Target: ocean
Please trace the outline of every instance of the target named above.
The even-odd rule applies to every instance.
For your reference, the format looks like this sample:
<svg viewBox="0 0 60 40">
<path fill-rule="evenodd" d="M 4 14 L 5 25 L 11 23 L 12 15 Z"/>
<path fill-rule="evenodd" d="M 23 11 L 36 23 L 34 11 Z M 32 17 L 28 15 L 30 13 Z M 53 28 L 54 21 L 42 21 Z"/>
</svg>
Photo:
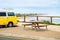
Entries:
<svg viewBox="0 0 60 40">
<path fill-rule="evenodd" d="M 52 23 L 59 24 L 60 24 L 60 18 L 53 18 L 52 21 Z M 45 20 L 50 21 L 50 18 L 48 17 L 38 17 L 39 21 Z M 35 22 L 37 18 L 35 17 L 26 17 L 26 21 L 28 21 L 35 20 Z M 18 17 L 19 22 L 20 21 L 24 21 L 24 18 L 22 17 Z"/>
</svg>

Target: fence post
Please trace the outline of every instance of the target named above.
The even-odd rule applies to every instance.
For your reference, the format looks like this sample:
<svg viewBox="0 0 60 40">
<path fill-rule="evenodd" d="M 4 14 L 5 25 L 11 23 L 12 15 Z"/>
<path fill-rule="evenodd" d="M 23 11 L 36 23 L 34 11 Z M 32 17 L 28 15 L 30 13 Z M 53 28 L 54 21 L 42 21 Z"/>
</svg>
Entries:
<svg viewBox="0 0 60 40">
<path fill-rule="evenodd" d="M 50 22 L 52 25 L 52 16 L 50 16 Z"/>
<path fill-rule="evenodd" d="M 38 20 L 38 15 L 37 17 L 37 22 Z"/>
<path fill-rule="evenodd" d="M 25 21 L 26 17 L 24 14 L 24 23 L 26 20 Z"/>
</svg>

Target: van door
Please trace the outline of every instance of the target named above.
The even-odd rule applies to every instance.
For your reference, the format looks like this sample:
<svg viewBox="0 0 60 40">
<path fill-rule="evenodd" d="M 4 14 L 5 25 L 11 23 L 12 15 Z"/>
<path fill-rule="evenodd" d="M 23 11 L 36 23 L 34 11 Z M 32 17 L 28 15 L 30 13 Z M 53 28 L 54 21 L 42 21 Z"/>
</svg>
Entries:
<svg viewBox="0 0 60 40">
<path fill-rule="evenodd" d="M 16 20 L 17 20 L 15 15 L 14 12 L 8 12 L 8 22 L 13 22 L 13 24 L 17 23 Z"/>
<path fill-rule="evenodd" d="M 6 12 L 0 12 L 0 25 L 5 25 L 6 23 Z"/>
</svg>

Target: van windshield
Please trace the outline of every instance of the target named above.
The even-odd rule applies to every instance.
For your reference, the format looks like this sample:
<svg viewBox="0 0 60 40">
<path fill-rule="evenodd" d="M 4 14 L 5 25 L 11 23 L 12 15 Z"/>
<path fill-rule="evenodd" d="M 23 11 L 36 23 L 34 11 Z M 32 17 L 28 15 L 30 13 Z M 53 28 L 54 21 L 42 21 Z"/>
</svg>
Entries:
<svg viewBox="0 0 60 40">
<path fill-rule="evenodd" d="M 6 12 L 0 12 L 0 16 L 6 16 Z"/>
</svg>

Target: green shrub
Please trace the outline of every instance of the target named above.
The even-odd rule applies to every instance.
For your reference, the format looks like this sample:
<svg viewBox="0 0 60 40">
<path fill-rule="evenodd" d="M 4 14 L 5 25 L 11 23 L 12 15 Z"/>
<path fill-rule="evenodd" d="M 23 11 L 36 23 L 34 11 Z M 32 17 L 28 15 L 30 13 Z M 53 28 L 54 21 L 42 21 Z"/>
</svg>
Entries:
<svg viewBox="0 0 60 40">
<path fill-rule="evenodd" d="M 17 22 L 20 22 L 18 19 Z"/>
<path fill-rule="evenodd" d="M 58 24 L 52 23 L 52 24 L 48 21 L 44 20 L 44 21 L 39 23 L 44 24 L 56 25 L 59 25 L 60 27 L 60 24 Z"/>
<path fill-rule="evenodd" d="M 50 22 L 45 20 L 42 22 L 39 23 L 43 24 L 50 24 Z"/>
</svg>

